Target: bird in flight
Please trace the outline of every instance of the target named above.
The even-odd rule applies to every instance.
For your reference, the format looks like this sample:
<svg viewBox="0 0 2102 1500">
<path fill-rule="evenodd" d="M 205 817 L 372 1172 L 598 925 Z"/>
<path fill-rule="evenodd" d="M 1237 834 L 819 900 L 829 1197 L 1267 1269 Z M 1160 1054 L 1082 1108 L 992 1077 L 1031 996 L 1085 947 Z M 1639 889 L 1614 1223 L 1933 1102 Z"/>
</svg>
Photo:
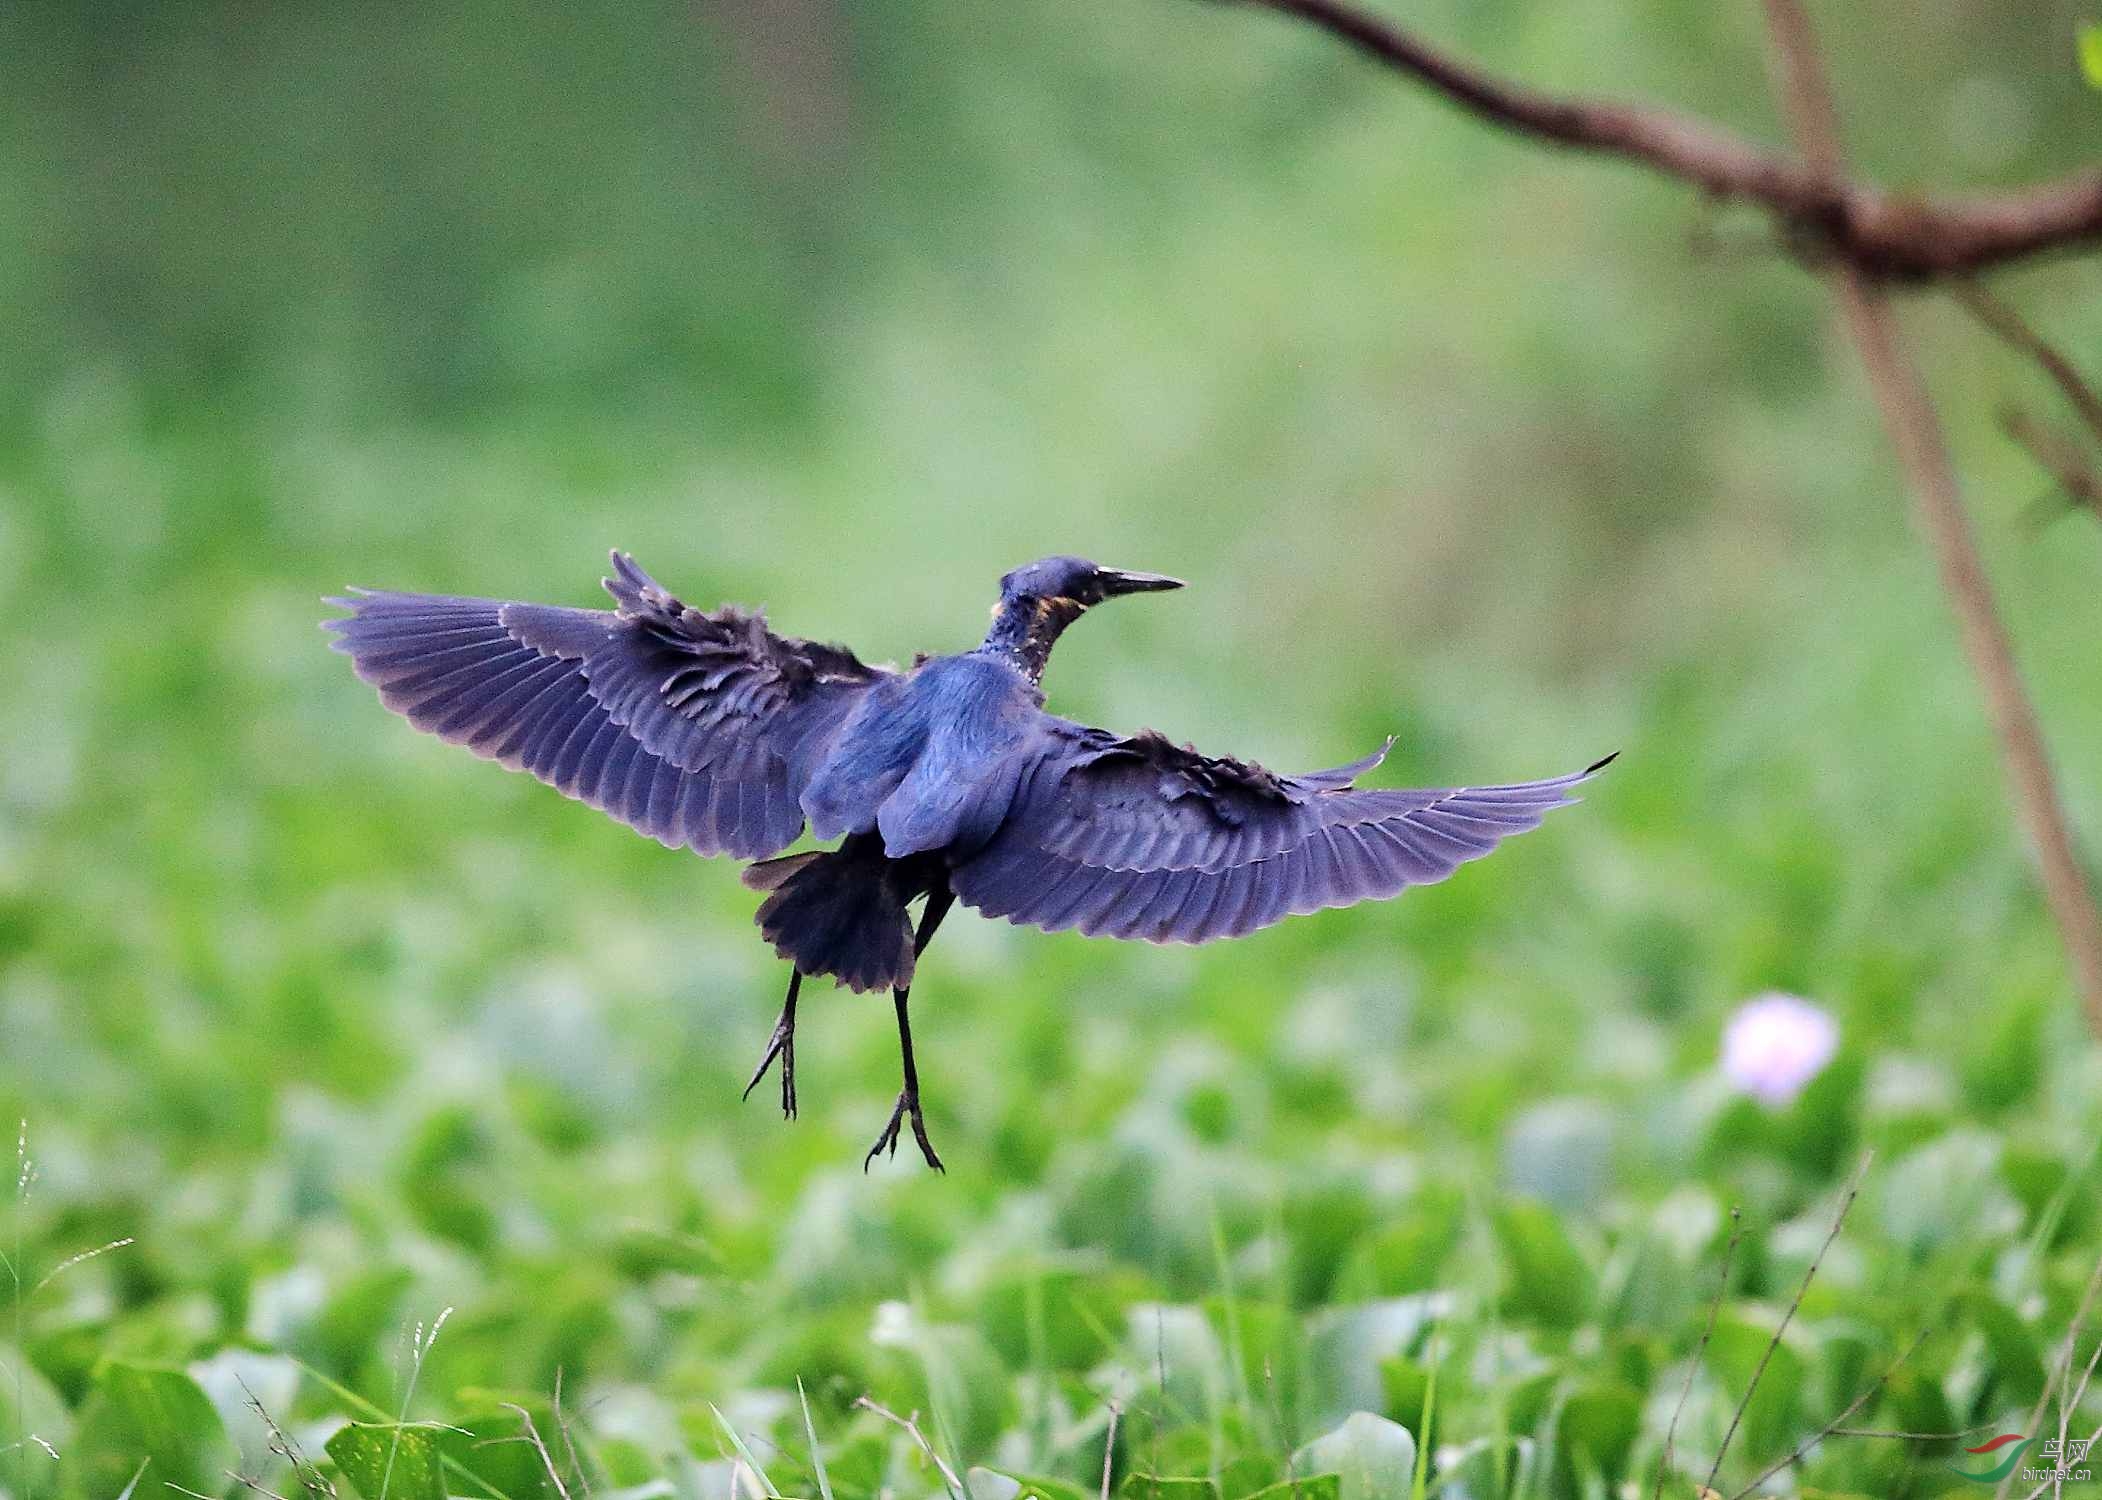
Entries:
<svg viewBox="0 0 2102 1500">
<path fill-rule="evenodd" d="M 362 589 L 328 602 L 350 612 L 325 624 L 385 705 L 421 729 L 538 779 L 669 846 L 754 861 L 742 878 L 766 895 L 755 920 L 792 971 L 779 1020 L 745 1095 L 778 1063 L 783 1115 L 796 1114 L 795 1028 L 802 979 L 825 974 L 853 991 L 891 990 L 902 1056 L 902 1090 L 863 1167 L 910 1130 L 929 1167 L 942 1169 L 924 1122 L 907 1008 L 917 960 L 954 904 L 1043 929 L 1192 945 L 1251 933 L 1292 915 L 1379 898 L 1440 879 L 1540 820 L 1612 757 L 1573 774 L 1523 784 L 1434 790 L 1357 788 L 1387 749 L 1342 767 L 1293 776 L 1175 744 L 1153 731 L 1124 736 L 1047 713 L 1040 680 L 1056 640 L 1081 614 L 1112 597 L 1181 588 L 1181 580 L 1055 555 L 1006 574 L 986 639 L 965 653 L 922 658 L 908 671 L 864 664 L 849 649 L 775 634 L 759 612 L 688 607 L 615 550 L 609 610 Z M 783 854 L 807 828 L 828 850 Z M 924 899 L 916 930 L 908 908 Z"/>
</svg>

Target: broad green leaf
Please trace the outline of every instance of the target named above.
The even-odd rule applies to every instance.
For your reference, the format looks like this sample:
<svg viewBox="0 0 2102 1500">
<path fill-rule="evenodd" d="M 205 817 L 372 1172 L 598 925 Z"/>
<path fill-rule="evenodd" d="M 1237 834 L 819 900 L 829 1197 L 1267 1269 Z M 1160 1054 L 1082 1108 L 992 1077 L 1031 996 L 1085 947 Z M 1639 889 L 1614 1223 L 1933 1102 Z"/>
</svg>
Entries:
<svg viewBox="0 0 2102 1500">
<path fill-rule="evenodd" d="M 2045 1378 L 2044 1360 L 2033 1331 L 2013 1311 L 1989 1292 L 1979 1288 L 1963 1297 L 1961 1305 L 1969 1311 L 1984 1339 L 2004 1396 L 2025 1404 L 2033 1402 L 2042 1390 Z"/>
<path fill-rule="evenodd" d="M 1748 1402 L 1734 1454 L 1745 1461 L 1769 1460 L 1783 1451 L 1801 1418 L 1805 1360 L 1794 1346 L 1796 1334 L 1775 1347 Z M 1772 1322 L 1757 1321 L 1743 1312 L 1728 1309 L 1718 1317 L 1708 1350 L 1711 1364 L 1732 1400 L 1743 1397 L 1772 1338 Z"/>
<path fill-rule="evenodd" d="M 1501 1205 L 1494 1217 L 1495 1232 L 1503 1249 L 1509 1273 L 1507 1295 L 1516 1308 L 1550 1327 L 1567 1328 L 1580 1324 L 1591 1311 L 1595 1297 L 1595 1282 L 1590 1268 L 1550 1207 L 1535 1201 L 1516 1199 Z"/>
<path fill-rule="evenodd" d="M 1360 1240 L 1339 1278 L 1339 1286 L 1354 1298 L 1389 1297 L 1426 1291 L 1437 1286 L 1446 1264 L 1464 1229 L 1465 1202 L 1461 1194 L 1450 1191 L 1425 1191 L 1409 1204 L 1408 1211 L 1394 1222 Z"/>
<path fill-rule="evenodd" d="M 1244 1496 L 1241 1500 L 1340 1500 L 1341 1482 L 1338 1474 L 1326 1473 L 1281 1482 Z"/>
<path fill-rule="evenodd" d="M 2080 28 L 2077 40 L 2077 51 L 2082 74 L 2091 86 L 2102 89 L 2102 24 L 2088 24 Z"/>
<path fill-rule="evenodd" d="M 1599 1384 L 1582 1387 L 1570 1396 L 1562 1410 L 1557 1429 L 1562 1447 L 1573 1455 L 1581 1455 L 1589 1467 L 1610 1480 L 1618 1479 L 1641 1424 L 1642 1402 L 1639 1392 L 1620 1384 Z"/>
<path fill-rule="evenodd" d="M 1339 1482 L 1339 1500 L 1391 1500 L 1408 1492 L 1414 1467 L 1416 1444 L 1409 1432 L 1399 1424 L 1372 1413 L 1358 1411 L 1334 1429 L 1309 1443 L 1294 1456 L 1294 1468 L 1311 1473 L 1337 1475 Z"/>
<path fill-rule="evenodd" d="M 450 1425 L 432 1429 L 451 1493 L 485 1499 L 489 1492 L 516 1500 L 532 1500 L 556 1495 L 542 1462 L 526 1438 L 524 1420 L 512 1406 L 528 1411 L 544 1440 L 559 1432 L 548 1398 L 523 1391 L 494 1391 L 471 1387 L 457 1392 Z"/>
<path fill-rule="evenodd" d="M 61 1481 L 68 1493 L 92 1497 L 117 1496 L 145 1460 L 149 1466 L 141 1483 L 162 1494 L 169 1483 L 216 1496 L 227 1487 L 226 1473 L 239 1459 L 208 1396 L 189 1375 L 178 1369 L 113 1361 L 101 1367 L 63 1459 Z"/>
<path fill-rule="evenodd" d="M 1022 1474 L 1014 1474 L 974 1467 L 965 1476 L 965 1484 L 972 1500 L 1093 1500 L 1094 1492 L 1067 1481 Z"/>
<path fill-rule="evenodd" d="M 50 1493 L 60 1478 L 59 1463 L 50 1456 L 53 1449 L 63 1454 L 71 1448 L 73 1425 L 62 1398 L 37 1368 L 16 1349 L 0 1345 L 0 1487 L 34 1497 Z"/>
<path fill-rule="evenodd" d="M 425 1425 L 352 1423 L 339 1430 L 327 1443 L 327 1452 L 364 1500 L 445 1500 L 438 1430 Z"/>
<path fill-rule="evenodd" d="M 1221 1500 L 1218 1485 L 1210 1478 L 1173 1478 L 1134 1473 L 1126 1477 L 1118 1491 L 1120 1500 Z"/>
<path fill-rule="evenodd" d="M 223 1426 L 239 1452 L 241 1471 L 251 1475 L 263 1473 L 272 1463 L 270 1422 L 255 1410 L 256 1405 L 281 1425 L 287 1418 L 300 1383 L 299 1368 L 287 1358 L 232 1347 L 187 1368 L 218 1412 Z"/>
</svg>

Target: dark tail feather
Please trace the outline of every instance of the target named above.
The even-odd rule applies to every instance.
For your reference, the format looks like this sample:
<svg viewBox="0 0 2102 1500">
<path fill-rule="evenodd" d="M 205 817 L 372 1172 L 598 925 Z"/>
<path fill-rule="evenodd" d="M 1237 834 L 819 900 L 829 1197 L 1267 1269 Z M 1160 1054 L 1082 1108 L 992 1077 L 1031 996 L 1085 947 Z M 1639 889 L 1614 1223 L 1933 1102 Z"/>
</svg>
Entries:
<svg viewBox="0 0 2102 1500">
<path fill-rule="evenodd" d="M 914 966 L 913 935 L 906 905 L 910 893 L 899 878 L 896 864 L 883 856 L 879 842 L 872 849 L 851 839 L 836 851 L 792 855 L 752 864 L 742 874 L 746 885 L 771 892 L 755 917 L 766 939 L 804 974 L 831 976 L 855 991 L 903 987 L 911 982 Z"/>
</svg>

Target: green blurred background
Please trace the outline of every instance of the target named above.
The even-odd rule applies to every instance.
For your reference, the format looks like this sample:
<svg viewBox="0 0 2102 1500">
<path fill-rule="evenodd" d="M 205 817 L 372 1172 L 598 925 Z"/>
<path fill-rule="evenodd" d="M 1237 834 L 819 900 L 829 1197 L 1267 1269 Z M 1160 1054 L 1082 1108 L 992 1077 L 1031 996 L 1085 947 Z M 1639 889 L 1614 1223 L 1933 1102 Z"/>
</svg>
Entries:
<svg viewBox="0 0 2102 1500">
<path fill-rule="evenodd" d="M 315 1449 L 342 1418 L 403 1412 L 410 1328 L 456 1306 L 408 1411 L 486 1433 L 567 1384 L 589 1478 L 704 1498 L 742 1485 L 716 1406 L 785 1494 L 816 1493 L 796 1379 L 841 1496 L 942 1486 L 859 1394 L 925 1413 L 950 1459 L 1093 1482 L 1111 1395 L 1125 1403 L 1117 1470 L 1209 1476 L 1234 1500 L 1357 1407 L 1422 1436 L 1426 1373 L 1442 1372 L 1432 1482 L 1452 1496 L 1593 1495 L 1654 1464 L 1736 1205 L 1748 1228 L 1680 1440 L 1704 1464 L 1861 1148 L 1878 1161 L 1726 1470 L 1752 1472 L 1829 1417 L 1924 1323 L 1936 1331 L 1861 1421 L 1925 1432 L 2024 1427 L 2102 1240 L 2088 1176 L 2102 1075 L 2002 795 L 1988 731 L 1871 408 L 1815 283 L 1774 253 L 1758 220 L 1706 211 L 1674 187 L 1495 136 L 1275 17 L 1187 0 L 572 6 L 55 4 L 0 9 L 0 1115 L 26 1118 L 40 1180 L 10 1211 L 21 1318 L 0 1349 L 0 1489 L 104 1498 L 151 1452 L 159 1479 L 224 1492 L 223 1440 L 282 1487 L 232 1371 Z M 690 599 L 765 603 L 778 626 L 891 659 L 971 644 L 1003 570 L 1055 550 L 1189 577 L 1186 593 L 1105 610 L 1063 643 L 1047 683 L 1058 710 L 1300 770 L 1400 737 L 1385 783 L 1522 780 L 1624 752 L 1582 807 L 1443 886 L 1194 953 L 952 922 L 917 989 L 931 1125 L 952 1172 L 859 1163 L 896 1082 L 888 1007 L 820 992 L 804 1025 L 802 1120 L 736 1101 L 785 982 L 729 865 L 697 862 L 407 730 L 324 649 L 319 598 L 348 582 L 585 603 L 613 545 Z M 2073 66 L 2079 3 L 1872 4 L 1822 12 L 1853 148 L 1881 181 L 1954 187 L 2019 182 L 2096 159 L 2102 103 Z M 2049 412 L 2049 391 L 1942 303 L 1908 303 L 2084 845 L 2102 849 L 2102 531 L 2022 520 L 2047 483 L 1994 429 L 2003 400 Z M 1547 85 L 1665 98 L 1774 139 L 1756 6 L 1425 0 L 1406 19 L 1497 69 Z M 1729 1093 L 1714 1069 L 1725 1014 L 1766 988 L 1801 991 L 1838 1017 L 1842 1055 L 1794 1106 L 1769 1112 Z M 1853 1441 L 1774 1481 L 1867 1495 L 1939 1494 L 1952 1444 Z M 2102 349 L 2102 271 L 2072 260 L 2010 277 L 2005 290 L 2079 358 Z M 456 1493 L 538 1494 L 532 1462 L 464 1443 L 445 1482 Z M 201 1389 L 232 1435 L 175 1439 L 140 1414 Z M 138 1241 L 27 1293 L 65 1255 L 121 1235 Z"/>
</svg>

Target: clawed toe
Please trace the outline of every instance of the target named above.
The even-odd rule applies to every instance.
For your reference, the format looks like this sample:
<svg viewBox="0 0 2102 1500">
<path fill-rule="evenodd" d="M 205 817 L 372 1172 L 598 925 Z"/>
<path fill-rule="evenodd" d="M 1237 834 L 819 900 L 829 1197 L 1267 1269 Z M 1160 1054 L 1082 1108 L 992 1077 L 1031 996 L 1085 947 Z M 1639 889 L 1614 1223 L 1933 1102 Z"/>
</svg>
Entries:
<svg viewBox="0 0 2102 1500">
<path fill-rule="evenodd" d="M 781 1108 L 785 1119 L 794 1119 L 797 1114 L 797 1097 L 794 1072 L 794 1045 L 792 1029 L 777 1028 L 767 1050 L 745 1088 L 742 1097 L 747 1099 L 772 1065 L 779 1059 Z"/>
<path fill-rule="evenodd" d="M 865 1173 L 877 1155 L 886 1153 L 894 1158 L 903 1123 L 909 1118 L 914 1138 L 928 1166 L 945 1174 L 946 1169 L 931 1144 L 926 1130 L 920 1105 L 916 1093 L 907 1091 L 900 1094 L 885 1125 L 863 1160 Z"/>
<path fill-rule="evenodd" d="M 741 1097 L 746 1099 L 778 1058 L 780 1065 L 781 1107 L 785 1120 L 797 1117 L 797 1097 L 794 1073 L 795 1066 L 794 1049 L 795 1007 L 802 974 L 798 972 L 792 975 L 787 1001 L 767 1049 L 747 1084 Z"/>
</svg>

